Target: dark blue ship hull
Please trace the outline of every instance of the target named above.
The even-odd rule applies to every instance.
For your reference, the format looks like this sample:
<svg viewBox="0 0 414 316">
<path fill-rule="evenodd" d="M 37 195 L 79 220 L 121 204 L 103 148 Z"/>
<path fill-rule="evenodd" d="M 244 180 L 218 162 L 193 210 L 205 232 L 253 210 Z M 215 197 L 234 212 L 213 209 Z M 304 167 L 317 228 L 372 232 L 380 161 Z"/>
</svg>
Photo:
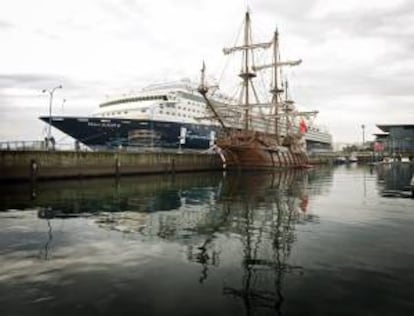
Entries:
<svg viewBox="0 0 414 316">
<path fill-rule="evenodd" d="M 115 147 L 124 146 L 170 148 L 207 149 L 214 143 L 215 136 L 219 131 L 218 127 L 205 125 L 174 122 L 142 120 L 116 118 L 82 117 L 52 117 L 50 121 L 51 125 L 84 144 L 90 147 Z M 40 117 L 44 122 L 49 123 L 49 117 Z"/>
</svg>

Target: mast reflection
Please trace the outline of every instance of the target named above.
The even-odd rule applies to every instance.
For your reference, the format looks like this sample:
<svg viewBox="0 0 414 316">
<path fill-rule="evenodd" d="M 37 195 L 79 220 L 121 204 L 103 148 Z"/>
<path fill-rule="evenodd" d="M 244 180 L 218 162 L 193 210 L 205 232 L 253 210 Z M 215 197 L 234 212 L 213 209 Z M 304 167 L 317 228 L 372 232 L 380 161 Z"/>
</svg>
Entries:
<svg viewBox="0 0 414 316">
<path fill-rule="evenodd" d="M 188 259 L 198 263 L 202 266 L 199 281 L 204 282 L 208 277 L 209 267 L 220 265 L 220 245 L 217 245 L 217 236 L 224 231 L 231 234 L 239 240 L 241 253 L 239 265 L 241 279 L 237 282 L 229 282 L 223 288 L 223 295 L 241 299 L 245 309 L 246 315 L 253 315 L 258 309 L 269 308 L 280 314 L 284 299 L 282 291 L 284 275 L 292 272 L 302 273 L 303 267 L 290 264 L 288 260 L 295 238 L 295 224 L 315 221 L 315 217 L 306 213 L 309 201 L 307 191 L 308 173 L 297 170 L 291 170 L 286 172 L 267 174 L 241 174 L 228 177 L 225 181 L 224 189 L 218 202 L 221 206 L 222 213 L 221 220 L 210 227 L 211 231 L 200 247 L 188 247 Z M 234 252 L 235 249 L 225 249 Z"/>
</svg>

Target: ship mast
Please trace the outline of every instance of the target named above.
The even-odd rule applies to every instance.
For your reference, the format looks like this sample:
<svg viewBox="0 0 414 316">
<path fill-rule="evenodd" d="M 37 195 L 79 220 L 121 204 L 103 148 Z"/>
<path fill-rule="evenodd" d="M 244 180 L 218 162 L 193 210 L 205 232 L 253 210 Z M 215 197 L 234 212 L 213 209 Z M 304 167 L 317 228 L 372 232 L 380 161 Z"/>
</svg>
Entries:
<svg viewBox="0 0 414 316">
<path fill-rule="evenodd" d="M 278 30 L 276 29 L 274 33 L 273 44 L 273 53 L 274 65 L 273 69 L 274 75 L 273 81 L 274 79 L 274 85 L 272 91 L 271 89 L 272 97 L 272 103 L 274 108 L 274 112 L 275 118 L 274 125 L 276 140 L 278 144 L 280 143 L 279 124 L 279 116 L 278 118 L 279 113 L 280 95 L 283 91 L 282 89 L 279 89 L 278 84 L 278 67 L 279 58 L 278 35 Z"/>
<path fill-rule="evenodd" d="M 244 67 L 242 71 L 239 76 L 243 79 L 244 95 L 244 101 L 242 104 L 245 106 L 244 129 L 247 130 L 249 129 L 249 86 L 250 80 L 257 75 L 253 72 L 249 72 L 249 62 L 250 48 L 249 50 L 250 44 L 250 15 L 248 10 L 245 15 L 244 39 L 244 45 L 246 48 L 243 53 Z"/>
<path fill-rule="evenodd" d="M 215 118 L 220 124 L 226 134 L 228 133 L 228 128 L 219 114 L 216 110 L 215 108 L 207 97 L 207 93 L 209 89 L 205 83 L 205 64 L 203 60 L 203 65 L 201 71 L 201 80 L 200 85 L 198 88 L 198 92 L 202 95 L 205 100 L 208 107 L 212 112 Z"/>
<path fill-rule="evenodd" d="M 248 10 L 245 15 L 244 24 L 244 37 L 242 45 L 223 49 L 224 54 L 227 55 L 237 51 L 243 51 L 242 62 L 242 69 L 239 75 L 242 79 L 242 89 L 240 95 L 240 106 L 244 108 L 244 129 L 249 131 L 250 127 L 250 109 L 252 105 L 250 103 L 250 91 L 251 89 L 257 100 L 257 94 L 254 88 L 253 84 L 252 79 L 256 77 L 254 62 L 253 57 L 253 50 L 259 48 L 264 49 L 269 48 L 272 44 L 272 42 L 256 43 L 252 43 L 251 38 L 251 25 L 250 14 Z M 256 103 L 259 103 L 258 99 Z"/>
<path fill-rule="evenodd" d="M 270 91 L 272 95 L 272 108 L 274 112 L 273 114 L 275 118 L 274 123 L 275 134 L 278 145 L 281 142 L 280 137 L 280 119 L 279 115 L 280 111 L 280 105 L 282 105 L 282 101 L 281 94 L 285 91 L 281 88 L 279 88 L 280 74 L 281 67 L 288 66 L 296 66 L 300 64 L 303 60 L 284 61 L 280 61 L 279 41 L 279 37 L 278 30 L 275 30 L 272 42 L 273 48 L 273 62 L 270 64 L 261 65 L 257 66 L 253 66 L 253 71 L 258 71 L 263 70 L 269 68 L 273 68 L 273 87 Z"/>
</svg>

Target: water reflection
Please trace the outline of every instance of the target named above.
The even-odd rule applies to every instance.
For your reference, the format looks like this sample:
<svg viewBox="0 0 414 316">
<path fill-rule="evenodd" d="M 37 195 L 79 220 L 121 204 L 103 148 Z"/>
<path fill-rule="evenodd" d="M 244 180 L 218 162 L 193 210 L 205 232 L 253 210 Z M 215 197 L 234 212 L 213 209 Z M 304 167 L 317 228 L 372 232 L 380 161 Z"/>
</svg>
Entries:
<svg viewBox="0 0 414 316">
<path fill-rule="evenodd" d="M 52 230 L 52 226 L 50 221 L 51 220 L 47 219 L 47 225 L 48 229 L 47 234 L 47 239 L 45 243 L 43 254 L 41 250 L 40 255 L 42 258 L 44 255 L 44 259 L 47 260 L 48 260 L 49 254 L 49 248 L 53 238 Z"/>
<path fill-rule="evenodd" d="M 309 197 L 306 191 L 307 179 L 307 174 L 299 171 L 292 171 L 284 173 L 275 174 L 265 177 L 256 175 L 254 180 L 249 177 L 234 179 L 234 185 L 237 189 L 230 187 L 228 194 L 224 198 L 223 208 L 233 216 L 233 225 L 228 229 L 239 238 L 242 250 L 241 262 L 242 278 L 223 287 L 223 294 L 238 298 L 242 301 L 247 315 L 251 315 L 262 308 L 273 309 L 280 315 L 283 300 L 283 279 L 285 274 L 297 271 L 301 271 L 304 267 L 291 265 L 288 261 L 289 255 L 295 240 L 295 224 L 314 221 L 314 216 L 305 215 Z M 253 190 L 248 189 L 253 182 Z"/>
<path fill-rule="evenodd" d="M 215 269 L 227 264 L 228 259 L 222 257 L 222 253 L 234 253 L 239 262 L 233 264 L 233 269 L 238 272 L 237 277 L 226 281 L 222 289 L 224 295 L 235 298 L 240 299 L 244 307 L 246 315 L 251 315 L 264 308 L 273 310 L 279 314 L 284 300 L 283 293 L 283 283 L 284 275 L 288 273 L 302 272 L 303 267 L 288 263 L 289 256 L 295 240 L 295 225 L 317 221 L 316 217 L 306 213 L 309 202 L 309 196 L 307 190 L 309 178 L 306 172 L 295 170 L 289 172 L 265 174 L 240 174 L 230 175 L 223 179 L 215 192 L 214 208 L 210 206 L 202 215 L 194 214 L 185 221 L 165 219 L 166 214 L 157 214 L 160 223 L 158 235 L 163 238 L 180 238 L 182 231 L 192 232 L 191 236 L 187 235 L 186 248 L 187 259 L 200 265 L 200 274 L 197 282 L 203 283 L 208 279 L 211 267 Z M 193 237 L 203 240 L 188 243 L 188 239 Z M 223 235 L 231 236 L 231 241 Z M 184 214 L 176 214 L 180 217 Z"/>
<path fill-rule="evenodd" d="M 401 189 L 409 175 L 406 169 L 369 169 L 365 166 L 341 166 L 337 168 L 277 173 L 235 174 L 208 173 L 147 176 L 128 178 L 36 183 L 32 185 L 0 185 L 0 311 L 7 315 L 116 315 L 120 314 L 169 315 L 261 315 L 288 314 L 365 315 L 370 313 L 389 315 L 410 315 L 412 310 L 414 252 L 412 247 L 414 216 L 411 199 L 386 199 L 381 196 L 384 190 Z"/>
<path fill-rule="evenodd" d="M 329 192 L 333 169 L 321 169 L 314 171 L 292 170 L 288 172 L 228 174 L 214 173 L 164 175 L 114 179 L 37 183 L 33 194 L 33 186 L 17 185 L 0 187 L 2 197 L 0 205 L 3 210 L 18 209 L 36 209 L 41 231 L 31 240 L 37 248 L 38 257 L 45 262 L 25 271 L 13 269 L 12 263 L 19 258 L 19 250 L 23 249 L 21 256 L 28 258 L 28 244 L 9 244 L 2 253 L 9 264 L 6 270 L 9 279 L 17 279 L 28 284 L 27 289 L 36 284 L 36 274 L 58 283 L 70 280 L 68 292 L 83 286 L 85 268 L 91 278 L 102 273 L 99 281 L 92 281 L 91 287 L 105 289 L 100 284 L 107 281 L 108 292 L 101 295 L 119 295 L 111 290 L 113 284 L 125 283 L 124 295 L 135 296 L 138 287 L 148 289 L 169 279 L 176 287 L 185 282 L 186 286 L 181 288 L 185 297 L 198 290 L 202 299 L 223 297 L 222 313 L 226 314 L 226 306 L 234 313 L 255 314 L 263 312 L 280 314 L 286 298 L 284 287 L 286 276 L 291 275 L 301 276 L 305 269 L 302 265 L 291 261 L 291 254 L 298 239 L 297 226 L 319 223 L 319 218 L 311 211 L 313 197 Z M 22 292 L 19 297 L 24 301 L 26 297 L 37 302 L 40 298 L 31 292 Z M 53 284 L 47 281 L 38 287 L 48 294 Z M 160 277 L 146 276 L 144 271 L 150 271 L 154 265 Z M 93 292 L 88 292 L 86 300 L 91 302 L 95 301 Z M 147 268 L 139 267 L 136 262 L 149 261 Z M 162 302 L 163 287 L 156 290 Z M 67 298 L 62 293 L 61 300 L 66 303 Z M 81 299 L 75 295 L 70 297 L 75 301 Z M 43 309 L 38 309 L 44 313 L 47 309 L 46 302 Z M 11 293 L 16 290 L 10 282 Z M 203 292 L 212 287 L 215 291 Z M 161 271 L 172 271 L 166 275 Z M 66 222 L 67 229 L 61 229 Z"/>
<path fill-rule="evenodd" d="M 381 164 L 376 168 L 378 177 L 378 181 L 381 195 L 385 197 L 411 197 L 410 186 L 410 181 L 414 174 L 414 164 L 408 163 L 393 163 L 391 164 Z"/>
<path fill-rule="evenodd" d="M 293 170 L 288 172 L 265 174 L 231 174 L 219 179 L 214 179 L 213 186 L 197 187 L 188 190 L 176 190 L 161 193 L 165 202 L 163 209 L 169 212 L 146 212 L 102 213 L 96 222 L 101 228 L 156 237 L 184 244 L 187 261 L 200 265 L 200 271 L 197 281 L 202 284 L 208 280 L 212 268 L 216 270 L 223 266 L 231 265 L 236 278 L 228 279 L 222 289 L 224 295 L 242 300 L 247 316 L 262 308 L 275 310 L 279 314 L 283 301 L 283 278 L 286 273 L 302 273 L 303 267 L 289 263 L 289 255 L 296 239 L 295 232 L 295 225 L 311 222 L 317 222 L 317 217 L 306 212 L 309 206 L 309 194 L 307 190 L 309 183 L 309 174 L 303 171 Z M 231 259 L 223 254 L 234 253 Z"/>
</svg>

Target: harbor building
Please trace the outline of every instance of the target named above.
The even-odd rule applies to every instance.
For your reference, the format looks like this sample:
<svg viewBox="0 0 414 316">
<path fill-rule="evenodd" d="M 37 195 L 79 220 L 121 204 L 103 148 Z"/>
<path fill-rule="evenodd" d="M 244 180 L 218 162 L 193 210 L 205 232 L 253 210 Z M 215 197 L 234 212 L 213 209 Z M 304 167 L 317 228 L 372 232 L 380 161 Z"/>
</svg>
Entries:
<svg viewBox="0 0 414 316">
<path fill-rule="evenodd" d="M 383 132 L 374 134 L 376 136 L 376 140 L 375 147 L 377 151 L 382 151 L 391 155 L 394 154 L 399 154 L 407 156 L 414 156 L 414 124 L 377 124 L 376 126 Z"/>
</svg>

